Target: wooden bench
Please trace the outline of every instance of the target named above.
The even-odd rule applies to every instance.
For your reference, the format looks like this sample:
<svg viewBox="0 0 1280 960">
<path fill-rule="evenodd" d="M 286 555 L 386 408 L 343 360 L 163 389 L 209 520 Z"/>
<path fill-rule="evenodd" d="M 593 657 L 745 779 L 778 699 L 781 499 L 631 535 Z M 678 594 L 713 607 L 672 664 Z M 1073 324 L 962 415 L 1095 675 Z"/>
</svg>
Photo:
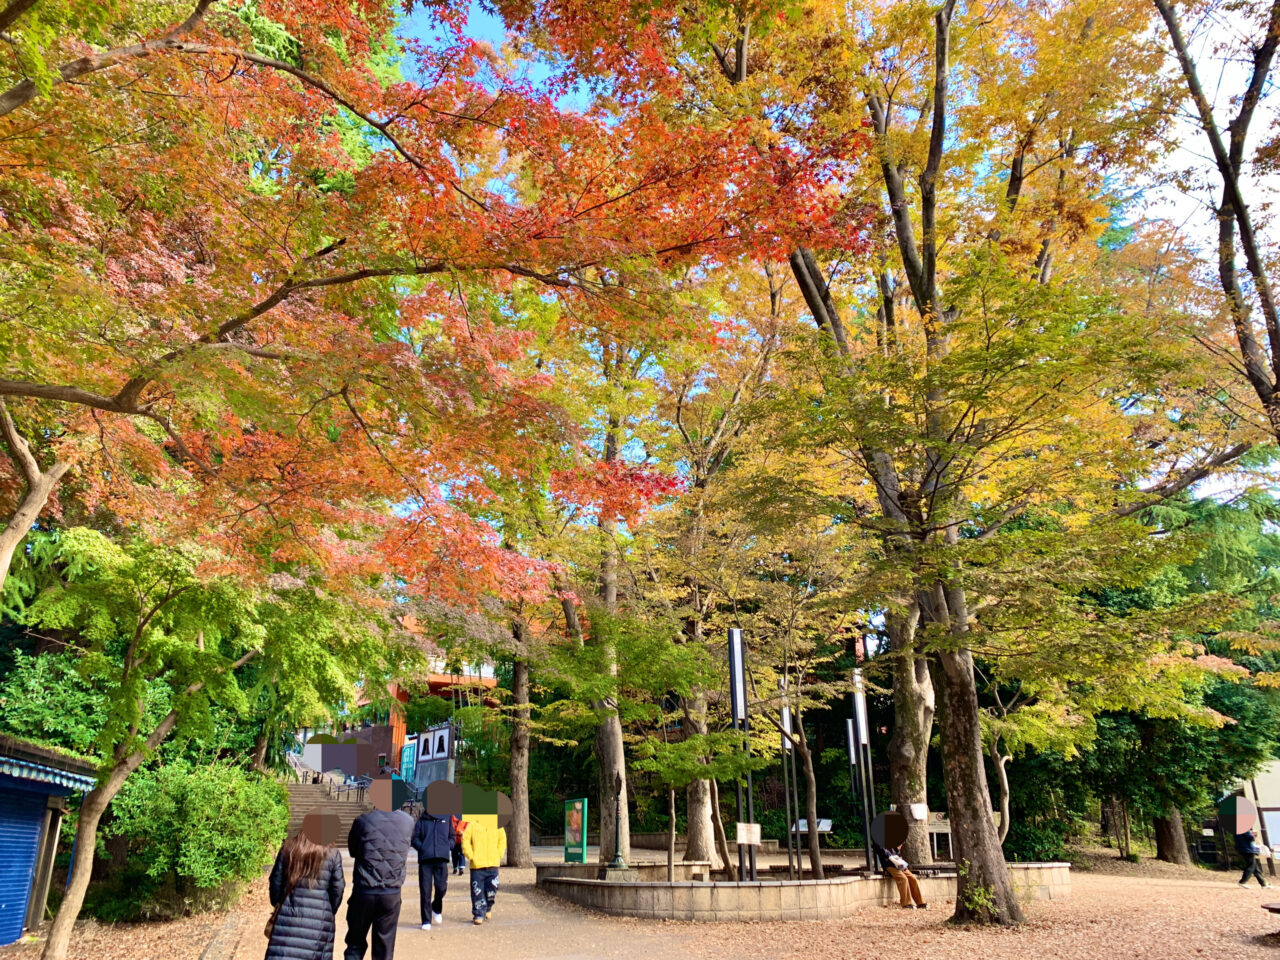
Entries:
<svg viewBox="0 0 1280 960">
<path fill-rule="evenodd" d="M 1275 902 L 1271 903 L 1265 903 L 1261 905 L 1263 909 L 1268 911 L 1273 914 L 1280 914 L 1280 902 Z"/>
</svg>

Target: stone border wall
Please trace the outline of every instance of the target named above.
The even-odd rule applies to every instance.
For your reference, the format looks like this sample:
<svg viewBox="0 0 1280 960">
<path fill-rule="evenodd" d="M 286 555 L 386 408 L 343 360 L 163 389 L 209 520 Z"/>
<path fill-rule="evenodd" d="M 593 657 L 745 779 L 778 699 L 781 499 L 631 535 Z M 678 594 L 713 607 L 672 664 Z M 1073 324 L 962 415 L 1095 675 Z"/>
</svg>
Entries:
<svg viewBox="0 0 1280 960">
<path fill-rule="evenodd" d="M 536 886 L 545 888 L 547 881 L 554 879 L 571 879 L 598 880 L 604 867 L 596 863 L 553 863 L 549 864 L 535 864 Z M 673 864 L 676 883 L 704 882 L 710 877 L 711 865 L 709 861 L 677 861 Z M 667 883 L 667 862 L 644 861 L 628 864 L 636 882 Z"/>
<path fill-rule="evenodd" d="M 612 915 L 704 922 L 841 919 L 858 908 L 897 903 L 896 886 L 889 877 L 845 877 L 823 880 L 716 883 L 619 882 L 569 877 L 542 876 L 540 872 L 537 886 L 562 899 Z M 1013 882 L 1023 900 L 1063 899 L 1070 895 L 1069 863 L 1010 863 Z M 940 903 L 955 896 L 955 875 L 920 878 L 924 899 Z"/>
</svg>

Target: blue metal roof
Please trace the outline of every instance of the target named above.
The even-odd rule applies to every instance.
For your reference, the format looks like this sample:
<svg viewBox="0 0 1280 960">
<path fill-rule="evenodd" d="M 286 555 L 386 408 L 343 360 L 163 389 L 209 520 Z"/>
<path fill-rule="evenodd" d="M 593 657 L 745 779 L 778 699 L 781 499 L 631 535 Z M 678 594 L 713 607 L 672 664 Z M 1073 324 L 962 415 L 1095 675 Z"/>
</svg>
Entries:
<svg viewBox="0 0 1280 960">
<path fill-rule="evenodd" d="M 84 792 L 93 788 L 97 783 L 95 778 L 65 771 L 37 763 L 0 756 L 0 774 L 7 774 L 14 777 L 33 781 L 53 784 Z"/>
</svg>

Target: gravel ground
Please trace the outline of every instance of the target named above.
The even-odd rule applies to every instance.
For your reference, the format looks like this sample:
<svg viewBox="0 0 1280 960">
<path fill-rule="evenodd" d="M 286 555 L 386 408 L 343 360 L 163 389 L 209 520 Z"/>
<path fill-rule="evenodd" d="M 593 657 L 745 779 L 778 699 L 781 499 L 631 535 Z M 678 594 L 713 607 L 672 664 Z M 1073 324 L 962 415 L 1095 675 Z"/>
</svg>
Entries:
<svg viewBox="0 0 1280 960">
<path fill-rule="evenodd" d="M 693 931 L 687 956 L 710 960 L 714 957 L 849 960 L 891 957 L 895 960 L 938 960 L 942 958 L 971 958 L 985 960 L 1025 960 L 1042 957 L 1058 960 L 1099 960 L 1103 958 L 1219 958 L 1223 960 L 1280 959 L 1280 917 L 1261 910 L 1259 904 L 1280 900 L 1280 889 L 1239 888 L 1233 880 L 1146 879 L 1073 872 L 1070 899 L 1029 905 L 1027 923 L 1015 930 L 952 926 L 946 921 L 953 903 L 924 912 L 882 908 L 867 910 L 843 922 L 756 924 Z"/>
<path fill-rule="evenodd" d="M 561 903 L 533 888 L 533 871 L 504 870 L 497 908 L 491 921 L 478 929 L 468 924 L 465 883 L 451 889 L 446 901 L 446 924 L 428 933 L 417 930 L 416 885 L 407 886 L 396 950 L 398 960 L 478 957 L 482 960 L 776 960 L 940 960 L 944 957 L 983 960 L 1154 958 L 1280 959 L 1280 917 L 1262 911 L 1260 903 L 1280 901 L 1280 889 L 1239 888 L 1232 877 L 1191 868 L 1115 863 L 1113 854 L 1101 853 L 1088 872 L 1073 872 L 1071 896 L 1068 900 L 1031 904 L 1026 925 L 1012 930 L 955 927 L 947 922 L 951 906 L 938 901 L 928 913 L 873 907 L 840 922 L 696 924 L 612 919 Z M 90 923 L 78 927 L 71 955 L 74 960 L 196 960 L 216 936 L 218 960 L 261 960 L 266 943 L 260 932 L 267 915 L 265 883 L 259 881 L 232 914 L 209 915 L 169 924 L 104 926 Z M 0 960 L 34 960 L 39 944 L 0 947 Z M 341 956 L 345 906 L 339 912 L 337 956 Z M 1136 875 L 1116 875 L 1112 870 L 1141 871 Z"/>
<path fill-rule="evenodd" d="M 225 913 L 209 913 L 173 922 L 133 924 L 103 924 L 90 920 L 77 923 L 67 960 L 197 960 L 228 917 Z M 44 945 L 43 940 L 37 942 L 19 943 L 0 948 L 0 960 L 37 960 Z"/>
</svg>

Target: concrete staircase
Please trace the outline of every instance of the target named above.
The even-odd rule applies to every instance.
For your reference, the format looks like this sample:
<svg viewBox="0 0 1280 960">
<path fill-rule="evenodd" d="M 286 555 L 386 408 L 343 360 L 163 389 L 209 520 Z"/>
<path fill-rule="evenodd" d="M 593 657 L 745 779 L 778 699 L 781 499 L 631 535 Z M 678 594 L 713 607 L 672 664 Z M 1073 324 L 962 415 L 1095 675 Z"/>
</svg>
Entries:
<svg viewBox="0 0 1280 960">
<path fill-rule="evenodd" d="M 340 845 L 345 847 L 346 838 L 355 819 L 373 808 L 372 804 L 351 799 L 335 799 L 329 796 L 327 784 L 288 783 L 290 813 L 289 834 L 291 835 L 299 829 L 305 816 L 314 812 L 335 814 L 340 820 Z"/>
</svg>

